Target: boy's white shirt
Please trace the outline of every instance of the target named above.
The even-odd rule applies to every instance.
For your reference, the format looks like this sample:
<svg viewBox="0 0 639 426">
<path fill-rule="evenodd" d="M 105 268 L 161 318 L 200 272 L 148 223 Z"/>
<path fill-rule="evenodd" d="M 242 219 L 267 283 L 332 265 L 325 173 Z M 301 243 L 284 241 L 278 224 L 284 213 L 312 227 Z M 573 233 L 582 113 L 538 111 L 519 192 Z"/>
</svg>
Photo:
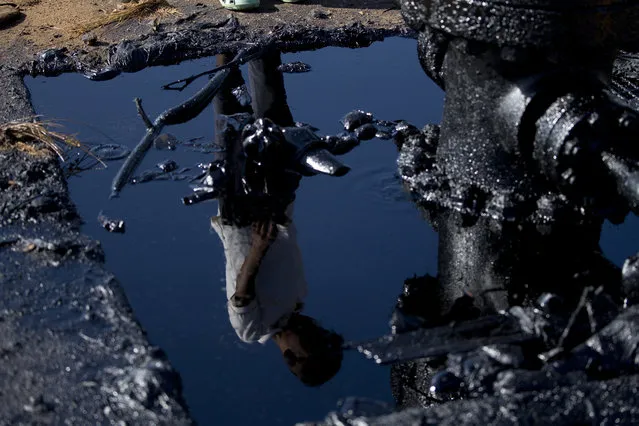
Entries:
<svg viewBox="0 0 639 426">
<path fill-rule="evenodd" d="M 278 331 L 292 313 L 299 310 L 307 294 L 307 285 L 304 274 L 302 258 L 297 241 L 296 227 L 292 222 L 287 226 L 278 225 L 278 234 L 262 261 L 256 277 L 256 297 L 249 305 L 242 307 L 235 307 L 230 301 L 236 289 L 236 279 L 251 248 L 252 230 L 250 226 L 242 227 L 224 224 L 219 215 L 211 220 L 211 225 L 218 235 L 223 245 L 226 261 L 226 289 L 228 310 L 230 321 L 240 339 L 245 342 L 253 342 L 258 341 L 263 344 Z M 291 213 L 288 217 L 292 217 L 292 205 L 287 213 Z"/>
</svg>

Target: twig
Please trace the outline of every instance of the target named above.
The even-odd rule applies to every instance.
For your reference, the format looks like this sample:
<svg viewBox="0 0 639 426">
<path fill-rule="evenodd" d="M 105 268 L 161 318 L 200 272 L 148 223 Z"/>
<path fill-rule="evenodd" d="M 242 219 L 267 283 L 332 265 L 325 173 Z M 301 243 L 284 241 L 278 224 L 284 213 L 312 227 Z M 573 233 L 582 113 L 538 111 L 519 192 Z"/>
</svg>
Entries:
<svg viewBox="0 0 639 426">
<path fill-rule="evenodd" d="M 270 45 L 260 46 L 256 51 L 250 53 L 252 48 L 247 48 L 241 49 L 231 61 L 226 64 L 222 65 L 210 70 L 181 79 L 172 82 L 162 86 L 162 89 L 167 90 L 173 90 L 182 91 L 197 79 L 204 76 L 214 74 L 222 70 L 241 65 L 247 62 L 263 55 L 264 52 Z"/>
<path fill-rule="evenodd" d="M 146 113 L 143 108 L 141 99 L 136 97 L 134 100 L 137 110 L 138 113 L 142 119 L 147 129 L 149 129 L 153 128 L 153 124 Z"/>
<path fill-rule="evenodd" d="M 187 122 L 199 115 L 211 102 L 231 71 L 224 69 L 213 76 L 205 86 L 193 96 L 181 104 L 165 111 L 157 117 L 152 124 L 148 118 L 144 120 L 145 113 L 140 114 L 147 125 L 147 132 L 139 143 L 132 151 L 123 164 L 116 175 L 112 183 L 111 190 L 111 198 L 117 197 L 121 189 L 125 186 L 151 146 L 155 139 L 166 125 L 173 125 Z M 147 120 L 152 125 L 148 127 Z"/>
<path fill-rule="evenodd" d="M 592 287 L 586 287 L 583 291 L 577 306 L 573 311 L 570 318 L 561 335 L 558 343 L 557 347 L 561 348 L 565 348 L 565 342 L 569 336 L 576 322 L 578 317 L 581 313 L 584 308 L 590 303 L 589 299 L 591 296 L 593 289 Z"/>
</svg>

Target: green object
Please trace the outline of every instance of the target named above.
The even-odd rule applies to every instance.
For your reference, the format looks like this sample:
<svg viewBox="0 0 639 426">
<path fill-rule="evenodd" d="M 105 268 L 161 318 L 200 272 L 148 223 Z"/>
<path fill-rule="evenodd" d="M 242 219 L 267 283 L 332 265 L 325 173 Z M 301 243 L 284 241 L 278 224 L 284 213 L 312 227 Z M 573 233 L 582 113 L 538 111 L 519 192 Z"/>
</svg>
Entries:
<svg viewBox="0 0 639 426">
<path fill-rule="evenodd" d="M 224 8 L 231 10 L 238 11 L 244 11 L 258 8 L 260 5 L 260 0 L 220 0 L 220 2 Z"/>
</svg>

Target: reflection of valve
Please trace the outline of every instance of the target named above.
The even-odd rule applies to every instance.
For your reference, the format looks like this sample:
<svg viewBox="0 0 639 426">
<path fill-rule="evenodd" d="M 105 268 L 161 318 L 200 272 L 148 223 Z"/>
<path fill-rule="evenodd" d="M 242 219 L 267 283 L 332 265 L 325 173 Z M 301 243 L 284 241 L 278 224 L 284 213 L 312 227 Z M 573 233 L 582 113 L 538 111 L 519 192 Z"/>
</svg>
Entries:
<svg viewBox="0 0 639 426">
<path fill-rule="evenodd" d="M 242 132 L 243 146 L 246 157 L 247 163 L 258 163 L 261 167 L 272 168 L 282 168 L 292 170 L 301 174 L 309 176 L 321 173 L 334 176 L 344 176 L 350 169 L 329 152 L 329 145 L 307 126 L 299 127 L 289 127 L 281 128 L 270 120 L 262 118 L 247 126 Z"/>
<path fill-rule="evenodd" d="M 342 176 L 349 172 L 350 168 L 342 163 L 331 151 L 342 154 L 343 151 L 333 149 L 335 145 L 330 144 L 327 138 L 321 138 L 308 126 L 282 128 L 268 119 L 261 118 L 254 121 L 229 120 L 229 124 L 236 123 L 227 127 L 228 135 L 237 135 L 242 141 L 240 155 L 213 162 L 209 167 L 203 179 L 193 187 L 195 193 L 183 198 L 184 204 L 188 205 L 224 196 L 228 191 L 228 183 L 232 170 L 238 170 L 243 194 L 254 197 L 272 196 L 273 187 L 282 187 L 282 182 L 299 180 L 299 176 L 311 176 L 319 174 Z M 284 184 L 285 187 L 291 187 L 289 192 L 293 192 L 297 185 Z M 229 165 L 228 161 L 237 161 L 238 164 Z M 237 124 L 241 122 L 246 124 L 242 127 Z"/>
<path fill-rule="evenodd" d="M 194 193 L 183 198 L 183 204 L 188 205 L 195 204 L 203 201 L 215 199 L 219 197 L 223 194 L 227 184 L 226 163 L 225 161 L 217 161 L 210 164 L 204 176 L 198 185 L 193 186 Z"/>
<path fill-rule="evenodd" d="M 308 127 L 292 127 L 283 129 L 283 133 L 291 151 L 291 166 L 304 175 L 325 174 L 335 176 L 342 176 L 349 172 L 350 168 L 339 161 L 329 150 L 329 146 L 326 141 L 318 136 Z"/>
</svg>

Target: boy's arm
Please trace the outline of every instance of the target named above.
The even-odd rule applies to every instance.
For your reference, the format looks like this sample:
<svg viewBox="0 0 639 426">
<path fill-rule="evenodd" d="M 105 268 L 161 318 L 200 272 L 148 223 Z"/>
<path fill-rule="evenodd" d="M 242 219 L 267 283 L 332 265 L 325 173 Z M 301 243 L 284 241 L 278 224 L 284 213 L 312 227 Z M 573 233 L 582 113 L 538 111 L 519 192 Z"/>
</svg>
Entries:
<svg viewBox="0 0 639 426">
<path fill-rule="evenodd" d="M 253 224 L 252 242 L 250 250 L 238 274 L 236 281 L 236 290 L 231 299 L 232 304 L 236 307 L 240 307 L 247 306 L 255 297 L 255 280 L 259 270 L 260 265 L 270 246 L 277 236 L 277 227 L 275 223 L 269 220 Z"/>
</svg>

